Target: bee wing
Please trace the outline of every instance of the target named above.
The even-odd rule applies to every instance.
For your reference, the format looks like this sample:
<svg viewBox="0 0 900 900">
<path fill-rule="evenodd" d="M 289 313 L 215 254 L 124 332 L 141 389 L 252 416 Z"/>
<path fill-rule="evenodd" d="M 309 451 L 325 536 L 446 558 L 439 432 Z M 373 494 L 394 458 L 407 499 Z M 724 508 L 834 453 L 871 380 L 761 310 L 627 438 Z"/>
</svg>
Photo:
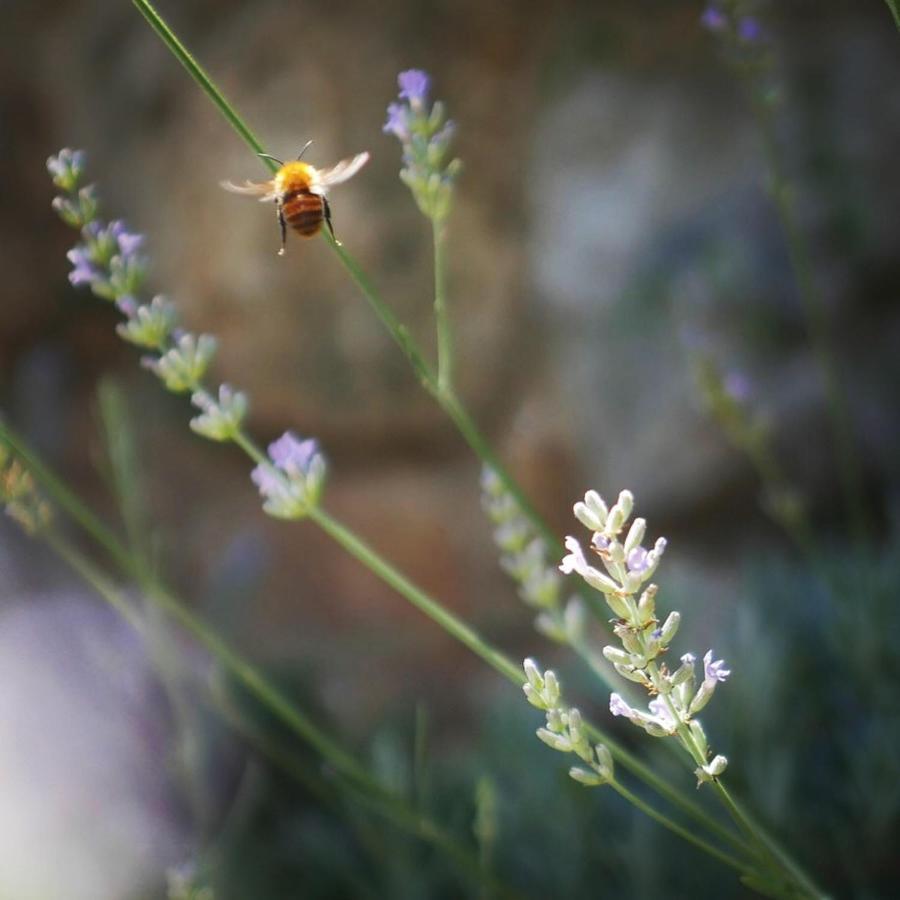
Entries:
<svg viewBox="0 0 900 900">
<path fill-rule="evenodd" d="M 221 181 L 220 186 L 229 191 L 234 193 L 251 196 L 258 196 L 261 202 L 265 202 L 275 199 L 277 195 L 274 189 L 274 182 L 270 180 L 266 182 L 253 182 L 248 180 L 241 185 L 235 184 L 229 181 Z"/>
<path fill-rule="evenodd" d="M 367 152 L 363 152 L 350 159 L 340 161 L 331 168 L 316 170 L 316 184 L 310 189 L 316 193 L 324 193 L 329 187 L 346 181 L 355 175 L 366 163 L 371 155 Z"/>
</svg>

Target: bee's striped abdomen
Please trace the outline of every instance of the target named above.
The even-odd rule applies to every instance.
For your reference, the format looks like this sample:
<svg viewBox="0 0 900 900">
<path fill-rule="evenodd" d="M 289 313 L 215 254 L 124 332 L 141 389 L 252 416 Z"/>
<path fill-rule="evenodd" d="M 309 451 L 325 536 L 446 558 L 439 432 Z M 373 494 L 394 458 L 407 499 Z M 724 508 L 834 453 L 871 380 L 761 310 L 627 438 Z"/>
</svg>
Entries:
<svg viewBox="0 0 900 900">
<path fill-rule="evenodd" d="M 295 190 L 285 195 L 282 201 L 282 211 L 286 222 L 294 230 L 304 236 L 313 236 L 320 230 L 324 217 L 324 205 L 322 197 L 307 190 Z"/>
</svg>

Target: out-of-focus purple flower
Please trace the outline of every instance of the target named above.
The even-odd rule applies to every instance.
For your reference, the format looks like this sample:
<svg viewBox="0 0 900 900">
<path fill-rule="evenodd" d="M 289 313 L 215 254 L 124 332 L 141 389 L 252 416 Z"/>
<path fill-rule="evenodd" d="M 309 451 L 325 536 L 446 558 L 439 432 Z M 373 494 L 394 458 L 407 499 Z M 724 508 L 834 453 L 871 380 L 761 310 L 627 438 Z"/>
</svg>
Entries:
<svg viewBox="0 0 900 900">
<path fill-rule="evenodd" d="M 616 693 L 610 694 L 610 701 L 609 705 L 610 711 L 614 716 L 622 716 L 628 718 L 633 717 L 634 711 L 622 697 Z"/>
<path fill-rule="evenodd" d="M 91 261 L 86 247 L 79 245 L 67 252 L 67 257 L 74 267 L 68 277 L 73 286 L 92 284 L 100 277 L 100 273 L 96 270 Z"/>
<path fill-rule="evenodd" d="M 411 106 L 418 107 L 425 103 L 429 86 L 429 77 L 423 70 L 411 69 L 400 73 L 398 77 L 399 93 L 400 98 L 408 100 Z"/>
<path fill-rule="evenodd" d="M 709 30 L 715 32 L 721 32 L 727 27 L 728 21 L 727 17 L 723 11 L 716 5 L 709 5 L 702 15 L 700 20 L 702 25 Z"/>
<path fill-rule="evenodd" d="M 738 37 L 743 41 L 749 43 L 755 43 L 761 40 L 763 36 L 763 31 L 759 20 L 754 17 L 747 16 L 741 18 L 738 23 L 737 30 Z"/>
<path fill-rule="evenodd" d="M 713 651 L 709 650 L 704 656 L 704 680 L 710 682 L 725 682 L 731 673 L 731 670 L 725 668 L 725 664 L 724 660 L 713 660 Z"/>
<path fill-rule="evenodd" d="M 392 102 L 388 107 L 387 112 L 388 116 L 383 128 L 383 133 L 393 134 L 402 142 L 408 140 L 410 135 L 408 120 L 408 108 L 400 103 Z"/>
<path fill-rule="evenodd" d="M 646 571 L 649 565 L 648 556 L 648 552 L 643 546 L 638 546 L 629 553 L 627 559 L 627 565 L 630 572 L 634 574 L 641 574 Z"/>
<path fill-rule="evenodd" d="M 736 371 L 730 371 L 725 376 L 723 380 L 723 387 L 726 393 L 734 400 L 738 402 L 744 402 L 749 399 L 752 393 L 752 387 L 751 380 L 743 373 Z"/>
<path fill-rule="evenodd" d="M 318 453 L 318 444 L 315 438 L 301 439 L 290 431 L 268 446 L 269 457 L 276 466 L 288 474 L 305 475 L 309 469 L 312 460 Z"/>
</svg>

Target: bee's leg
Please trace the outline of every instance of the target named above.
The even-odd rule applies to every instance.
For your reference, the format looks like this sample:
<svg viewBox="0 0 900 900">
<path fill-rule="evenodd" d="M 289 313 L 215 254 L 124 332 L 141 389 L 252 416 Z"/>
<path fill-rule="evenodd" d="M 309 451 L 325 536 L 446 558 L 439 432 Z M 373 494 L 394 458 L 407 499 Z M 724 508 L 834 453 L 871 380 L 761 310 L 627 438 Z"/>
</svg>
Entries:
<svg viewBox="0 0 900 900">
<path fill-rule="evenodd" d="M 286 223 L 282 207 L 279 202 L 277 205 L 277 214 L 281 235 L 281 247 L 278 252 L 279 257 L 285 255 L 286 236 Z"/>
<path fill-rule="evenodd" d="M 323 197 L 324 218 L 332 238 L 339 247 L 341 243 L 336 237 L 332 223 L 330 207 L 327 199 Z"/>
</svg>

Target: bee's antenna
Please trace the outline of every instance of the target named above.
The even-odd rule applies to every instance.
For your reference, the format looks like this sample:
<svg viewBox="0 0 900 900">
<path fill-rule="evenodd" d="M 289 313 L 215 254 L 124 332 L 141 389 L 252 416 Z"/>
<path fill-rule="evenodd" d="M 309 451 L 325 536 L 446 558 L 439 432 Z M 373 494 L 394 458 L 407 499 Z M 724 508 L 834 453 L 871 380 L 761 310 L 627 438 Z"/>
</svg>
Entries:
<svg viewBox="0 0 900 900">
<path fill-rule="evenodd" d="M 262 158 L 271 160 L 275 162 L 282 167 L 284 165 L 283 161 L 267 153 L 260 152 L 257 155 Z"/>
<path fill-rule="evenodd" d="M 301 150 L 297 157 L 298 160 L 301 159 L 304 154 L 309 147 L 314 142 L 310 139 L 304 146 Z"/>
</svg>

